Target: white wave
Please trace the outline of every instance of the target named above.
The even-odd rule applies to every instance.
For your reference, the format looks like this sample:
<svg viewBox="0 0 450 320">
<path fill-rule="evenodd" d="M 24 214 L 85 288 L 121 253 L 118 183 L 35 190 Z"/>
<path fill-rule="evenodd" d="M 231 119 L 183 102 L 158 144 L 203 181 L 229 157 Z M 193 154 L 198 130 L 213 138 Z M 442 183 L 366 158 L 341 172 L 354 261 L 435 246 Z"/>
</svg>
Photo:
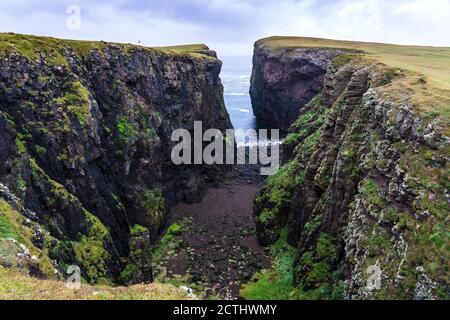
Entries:
<svg viewBox="0 0 450 320">
<path fill-rule="evenodd" d="M 247 93 L 229 93 L 225 95 L 234 96 L 245 96 L 249 94 Z"/>
<path fill-rule="evenodd" d="M 251 111 L 247 109 L 237 108 L 232 108 L 232 110 L 238 111 L 244 113 L 251 113 Z"/>
<path fill-rule="evenodd" d="M 275 145 L 282 145 L 284 142 L 284 140 L 280 140 L 274 141 L 265 140 L 263 141 L 257 141 L 241 142 L 237 142 L 237 146 L 238 148 L 247 147 L 255 147 L 259 146 L 268 147 Z"/>
</svg>

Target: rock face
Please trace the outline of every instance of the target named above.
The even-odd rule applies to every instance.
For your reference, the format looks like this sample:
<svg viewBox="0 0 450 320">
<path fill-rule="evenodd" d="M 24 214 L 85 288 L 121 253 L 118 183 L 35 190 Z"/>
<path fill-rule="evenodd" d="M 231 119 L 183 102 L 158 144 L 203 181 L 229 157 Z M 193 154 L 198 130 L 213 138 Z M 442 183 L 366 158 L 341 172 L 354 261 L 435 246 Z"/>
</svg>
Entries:
<svg viewBox="0 0 450 320">
<path fill-rule="evenodd" d="M 24 209 L 35 214 L 29 218 L 45 227 L 50 233 L 51 241 L 46 242 L 51 257 L 56 260 L 62 269 L 69 264 L 80 264 L 84 278 L 95 281 L 103 278 L 117 280 L 120 273 L 126 266 L 122 263 L 130 254 L 130 247 L 147 248 L 142 239 L 154 239 L 163 220 L 166 206 L 176 201 L 189 200 L 193 190 L 203 190 L 208 179 L 220 177 L 222 168 L 174 166 L 170 160 L 172 131 L 178 128 L 193 129 L 193 121 L 203 121 L 203 128 L 232 128 L 223 100 L 223 89 L 219 76 L 222 64 L 206 46 L 199 46 L 190 51 L 152 49 L 129 45 L 81 42 L 9 34 L 3 35 L 6 46 L 0 54 L 0 180 L 20 201 Z M 148 229 L 149 236 L 137 241 L 130 238 L 130 228 L 141 226 Z M 31 42 L 32 50 L 22 44 Z"/>
<path fill-rule="evenodd" d="M 387 93 L 391 84 L 406 77 L 401 70 L 395 70 L 357 56 L 345 54 L 328 63 L 322 91 L 304 107 L 289 130 L 284 151 L 286 162 L 277 175 L 270 178 L 256 199 L 254 208 L 259 239 L 263 244 L 271 244 L 278 240 L 282 231 L 287 229 L 289 233 L 288 242 L 297 249 L 294 264 L 294 284 L 301 297 L 328 299 L 431 299 L 448 297 L 449 290 L 448 269 L 448 214 L 449 210 L 448 171 L 449 138 L 445 136 L 446 129 L 445 115 L 432 120 L 423 117 L 404 99 L 395 100 Z M 295 65 L 291 59 L 285 59 L 287 69 L 294 65 L 296 69 L 309 68 L 311 63 L 300 57 Z M 278 104 L 266 104 L 266 108 L 272 106 L 273 124 L 279 123 Z M 275 62 L 269 58 L 266 65 L 259 66 L 259 70 L 271 70 Z M 292 87 L 288 86 L 270 97 L 282 96 Z M 282 101 L 289 101 L 293 94 L 289 92 Z M 259 101 L 268 100 L 263 94 Z M 257 54 L 265 49 L 256 48 Z M 260 57 L 255 57 L 258 65 Z"/>
<path fill-rule="evenodd" d="M 257 119 L 258 126 L 262 128 L 276 128 L 285 133 L 298 116 L 300 109 L 322 90 L 327 66 L 333 58 L 337 56 L 340 50 L 304 49 L 272 49 L 267 47 L 261 42 L 255 42 L 250 92 L 254 114 Z"/>
</svg>

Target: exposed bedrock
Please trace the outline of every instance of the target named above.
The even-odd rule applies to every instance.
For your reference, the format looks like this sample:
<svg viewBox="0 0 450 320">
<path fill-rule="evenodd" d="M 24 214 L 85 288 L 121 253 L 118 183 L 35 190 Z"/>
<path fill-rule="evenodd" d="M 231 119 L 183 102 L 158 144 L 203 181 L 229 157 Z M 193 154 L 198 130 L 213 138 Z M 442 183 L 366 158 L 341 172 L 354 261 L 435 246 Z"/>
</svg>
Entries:
<svg viewBox="0 0 450 320">
<path fill-rule="evenodd" d="M 254 112 L 257 119 L 258 128 L 274 128 L 279 129 L 285 134 L 290 126 L 298 116 L 300 109 L 322 90 L 327 66 L 339 52 L 338 50 L 308 49 L 285 49 L 279 48 L 275 49 L 265 46 L 260 42 L 255 42 L 250 93 Z"/>
<path fill-rule="evenodd" d="M 11 35 L 11 42 L 23 40 L 33 43 L 33 50 L 21 50 L 21 42 L 0 54 L 0 182 L 19 199 L 21 209 L 31 212 L 29 219 L 48 230 L 48 239 L 45 243 L 52 259 L 56 260 L 61 268 L 70 264 L 80 264 L 84 278 L 94 281 L 104 278 L 128 282 L 150 280 L 149 262 L 135 256 L 144 252 L 148 242 L 155 238 L 165 216 L 165 208 L 172 203 L 183 200 L 190 202 L 199 201 L 208 181 L 219 179 L 226 167 L 176 166 L 171 163 L 170 154 L 173 144 L 170 140 L 172 131 L 179 128 L 193 129 L 193 121 L 203 121 L 203 128 L 229 129 L 231 125 L 223 100 L 223 89 L 219 76 L 222 64 L 205 45 L 193 53 L 102 43 L 90 43 Z M 132 279 L 139 266 L 137 260 L 144 263 L 136 279 Z"/>
<path fill-rule="evenodd" d="M 445 135 L 447 123 L 440 118 L 421 117 L 415 108 L 404 99 L 395 99 L 389 88 L 406 79 L 403 72 L 353 54 L 343 54 L 322 66 L 327 70 L 322 88 L 316 97 L 304 106 L 290 128 L 284 147 L 285 162 L 278 174 L 269 178 L 255 201 L 254 210 L 260 243 L 274 244 L 285 230 L 289 234 L 288 241 L 296 250 L 293 266 L 294 278 L 293 284 L 300 297 L 320 299 L 430 299 L 448 297 L 448 240 L 445 235 L 448 212 L 448 162 L 449 138 Z M 257 68 L 265 74 L 274 74 L 275 64 L 280 71 L 273 83 L 281 86 L 289 68 L 309 70 L 311 62 L 297 54 L 298 60 L 294 63 L 290 52 L 257 47 L 255 60 Z M 277 114 L 281 107 L 277 102 L 260 104 L 280 97 L 282 101 L 288 101 L 299 92 L 289 84 L 285 87 L 280 87 L 277 93 L 262 89 L 261 97 L 254 86 L 255 109 L 270 108 L 268 121 L 274 117 L 273 125 L 278 124 Z M 310 77 L 311 85 L 318 85 L 316 78 Z M 254 80 L 260 77 L 257 70 L 253 83 L 266 84 Z M 281 52 L 287 52 L 288 58 L 280 58 Z M 378 279 L 379 287 L 370 279 Z"/>
</svg>

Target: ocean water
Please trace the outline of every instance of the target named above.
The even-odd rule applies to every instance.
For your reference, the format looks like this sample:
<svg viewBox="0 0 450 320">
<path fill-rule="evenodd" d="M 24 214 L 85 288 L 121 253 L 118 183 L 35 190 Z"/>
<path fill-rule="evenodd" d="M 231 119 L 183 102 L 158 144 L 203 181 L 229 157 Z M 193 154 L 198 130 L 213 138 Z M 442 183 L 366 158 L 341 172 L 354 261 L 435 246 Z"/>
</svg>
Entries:
<svg viewBox="0 0 450 320">
<path fill-rule="evenodd" d="M 234 57 L 232 58 L 224 58 L 222 70 L 220 77 L 224 86 L 224 97 L 226 106 L 230 116 L 233 127 L 237 130 L 247 130 L 256 128 L 256 119 L 253 112 L 249 93 L 251 73 L 252 71 L 252 57 Z M 241 143 L 245 142 L 245 135 L 236 135 L 237 142 Z"/>
<path fill-rule="evenodd" d="M 221 59 L 224 63 L 222 68 L 221 77 L 224 87 L 224 100 L 234 128 L 236 130 L 236 141 L 239 146 L 260 146 L 264 145 L 269 146 L 275 144 L 281 144 L 283 140 L 274 139 L 274 136 L 270 141 L 257 136 L 257 132 L 250 132 L 247 130 L 257 130 L 256 118 L 252 109 L 251 100 L 249 92 L 252 69 L 252 57 L 234 57 Z M 243 132 L 238 131 L 243 129 Z"/>
</svg>

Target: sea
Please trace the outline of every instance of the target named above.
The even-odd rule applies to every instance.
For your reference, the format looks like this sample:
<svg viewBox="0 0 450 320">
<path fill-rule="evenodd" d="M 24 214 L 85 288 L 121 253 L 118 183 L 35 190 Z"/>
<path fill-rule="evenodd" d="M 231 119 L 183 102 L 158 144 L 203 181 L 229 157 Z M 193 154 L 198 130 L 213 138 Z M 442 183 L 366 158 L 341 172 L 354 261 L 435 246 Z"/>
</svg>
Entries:
<svg viewBox="0 0 450 320">
<path fill-rule="evenodd" d="M 235 130 L 243 130 L 256 129 L 256 119 L 253 112 L 251 102 L 249 91 L 252 68 L 252 57 L 230 57 L 228 58 L 223 58 L 223 64 L 222 71 L 220 76 L 224 87 L 224 97 L 226 106 L 232 123 Z M 245 136 L 237 134 L 236 138 L 237 144 L 245 143 Z"/>
<path fill-rule="evenodd" d="M 249 91 L 252 69 L 252 56 L 247 57 L 231 57 L 222 59 L 223 63 L 222 71 L 220 76 L 224 87 L 224 99 L 231 121 L 236 132 L 236 141 L 239 146 L 253 146 L 265 144 L 270 145 L 272 143 L 266 139 L 257 139 L 257 136 L 253 132 L 247 130 L 257 130 L 256 118 L 253 112 Z M 282 141 L 276 140 L 276 144 L 282 143 Z"/>
</svg>

